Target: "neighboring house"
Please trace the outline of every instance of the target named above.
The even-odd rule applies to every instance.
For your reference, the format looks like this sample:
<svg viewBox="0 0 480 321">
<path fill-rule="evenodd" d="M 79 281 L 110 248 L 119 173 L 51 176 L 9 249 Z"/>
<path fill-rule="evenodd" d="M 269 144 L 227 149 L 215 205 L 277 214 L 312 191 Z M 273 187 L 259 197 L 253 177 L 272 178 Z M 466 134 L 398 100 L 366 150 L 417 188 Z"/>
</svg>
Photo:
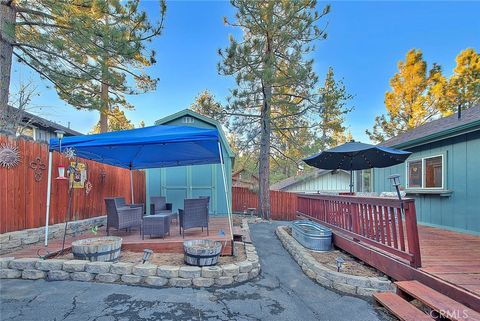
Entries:
<svg viewBox="0 0 480 321">
<path fill-rule="evenodd" d="M 165 196 L 168 202 L 173 203 L 173 211 L 183 207 L 184 198 L 197 198 L 200 196 L 210 196 L 210 213 L 222 215 L 228 213 L 227 208 L 222 173 L 220 164 L 208 164 L 206 165 L 187 166 L 155 169 L 150 169 L 146 170 L 146 195 L 147 209 L 150 209 L 150 196 Z M 215 128 L 220 132 L 223 155 L 225 162 L 225 171 L 229 201 L 231 207 L 231 193 L 232 179 L 230 174 L 232 171 L 234 159 L 234 155 L 229 145 L 221 126 L 217 121 L 188 109 L 186 109 L 156 121 L 154 125 L 165 125 L 192 126 L 202 128 Z"/>
<path fill-rule="evenodd" d="M 257 176 L 243 168 L 232 173 L 232 186 L 235 187 L 244 187 L 246 188 L 253 189 L 258 187 L 259 180 Z"/>
<path fill-rule="evenodd" d="M 415 198 L 415 202 L 418 221 L 423 224 L 476 234 L 480 234 L 480 105 L 450 116 L 432 121 L 389 140 L 380 145 L 411 151 L 413 153 L 404 164 L 382 169 L 374 169 L 374 192 L 393 191 L 387 176 L 393 174 L 401 174 L 401 183 L 409 197 Z"/>
<path fill-rule="evenodd" d="M 22 114 L 22 118 L 20 122 L 20 127 L 16 134 L 19 136 L 28 137 L 36 141 L 47 143 L 49 144 L 50 138 L 56 138 L 55 130 L 61 130 L 65 132 L 64 136 L 79 136 L 83 134 L 66 127 L 30 113 L 23 110 Z M 18 109 L 13 107 L 9 106 L 14 112 L 18 113 Z"/>
<path fill-rule="evenodd" d="M 348 192 L 350 183 L 350 175 L 347 171 L 339 170 L 321 170 L 317 169 L 311 172 L 293 177 L 288 178 L 272 185 L 269 189 L 281 191 L 300 193 L 322 193 L 326 192 L 329 193 Z"/>
</svg>

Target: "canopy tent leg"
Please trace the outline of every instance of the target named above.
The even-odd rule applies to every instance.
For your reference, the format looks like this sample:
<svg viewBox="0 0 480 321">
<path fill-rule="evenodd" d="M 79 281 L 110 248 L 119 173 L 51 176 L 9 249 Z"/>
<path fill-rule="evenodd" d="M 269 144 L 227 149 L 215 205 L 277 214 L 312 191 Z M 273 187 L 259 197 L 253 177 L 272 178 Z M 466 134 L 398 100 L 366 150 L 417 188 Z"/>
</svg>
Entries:
<svg viewBox="0 0 480 321">
<path fill-rule="evenodd" d="M 44 242 L 45 246 L 48 246 L 48 236 L 49 220 L 50 204 L 51 194 L 51 190 L 52 160 L 52 151 L 49 152 L 48 164 L 48 168 L 47 189 L 46 207 L 45 220 L 45 237 Z"/>
<path fill-rule="evenodd" d="M 132 170 L 130 170 L 130 180 L 131 196 L 131 204 L 134 204 L 135 203 L 134 198 L 133 180 L 133 177 Z"/>
<path fill-rule="evenodd" d="M 227 182 L 225 170 L 225 166 L 220 140 L 218 143 L 220 159 L 221 163 L 221 168 L 223 179 L 225 196 L 228 216 L 230 229 L 231 238 L 233 241 L 233 230 L 232 217 L 232 213 L 230 205 L 227 187 Z M 233 247 L 232 250 L 233 252 Z"/>
</svg>

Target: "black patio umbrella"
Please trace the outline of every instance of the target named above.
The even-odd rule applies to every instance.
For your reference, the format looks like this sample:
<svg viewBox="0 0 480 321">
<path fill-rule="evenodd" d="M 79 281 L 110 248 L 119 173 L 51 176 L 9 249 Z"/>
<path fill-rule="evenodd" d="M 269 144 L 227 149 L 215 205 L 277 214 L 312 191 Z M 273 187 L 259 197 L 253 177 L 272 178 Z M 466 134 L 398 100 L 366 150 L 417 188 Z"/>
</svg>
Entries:
<svg viewBox="0 0 480 321">
<path fill-rule="evenodd" d="M 350 192 L 353 193 L 353 170 L 359 170 L 373 168 L 380 168 L 387 167 L 402 163 L 410 156 L 411 152 L 380 146 L 351 141 L 344 144 L 308 157 L 302 160 L 309 165 L 321 169 L 336 170 L 341 169 L 350 171 Z"/>
</svg>

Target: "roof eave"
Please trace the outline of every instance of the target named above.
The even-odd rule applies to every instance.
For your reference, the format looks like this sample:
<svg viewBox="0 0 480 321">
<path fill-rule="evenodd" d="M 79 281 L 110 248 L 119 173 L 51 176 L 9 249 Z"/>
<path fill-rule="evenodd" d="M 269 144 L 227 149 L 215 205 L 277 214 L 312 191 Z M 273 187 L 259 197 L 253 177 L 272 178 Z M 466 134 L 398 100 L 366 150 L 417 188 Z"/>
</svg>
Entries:
<svg viewBox="0 0 480 321">
<path fill-rule="evenodd" d="M 218 130 L 221 137 L 226 143 L 226 149 L 228 154 L 230 158 L 235 158 L 235 153 L 232 151 L 221 125 L 219 122 L 189 109 L 185 109 L 180 111 L 162 118 L 155 121 L 154 125 L 162 125 L 180 117 L 187 115 L 191 115 L 200 119 L 215 126 Z"/>
<path fill-rule="evenodd" d="M 410 148 L 423 145 L 434 142 L 440 140 L 464 134 L 480 129 L 480 119 L 472 122 L 459 126 L 442 131 L 429 135 L 409 141 L 398 144 L 393 144 L 388 147 L 401 148 Z"/>
</svg>

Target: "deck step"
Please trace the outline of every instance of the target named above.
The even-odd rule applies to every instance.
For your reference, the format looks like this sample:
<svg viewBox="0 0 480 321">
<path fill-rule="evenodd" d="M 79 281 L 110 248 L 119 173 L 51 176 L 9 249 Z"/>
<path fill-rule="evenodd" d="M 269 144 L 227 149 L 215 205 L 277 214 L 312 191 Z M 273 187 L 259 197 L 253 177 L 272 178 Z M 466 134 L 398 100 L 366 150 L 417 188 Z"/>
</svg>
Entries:
<svg viewBox="0 0 480 321">
<path fill-rule="evenodd" d="M 376 301 L 383 306 L 395 316 L 402 321 L 431 321 L 435 320 L 427 314 L 418 309 L 414 306 L 395 293 L 389 292 L 382 293 L 375 293 L 373 296 Z"/>
<path fill-rule="evenodd" d="M 472 309 L 425 285 L 417 281 L 400 281 L 395 283 L 397 287 L 397 292 L 401 295 L 406 295 L 414 298 L 438 313 L 442 316 L 453 321 L 480 321 L 480 314 Z"/>
</svg>

